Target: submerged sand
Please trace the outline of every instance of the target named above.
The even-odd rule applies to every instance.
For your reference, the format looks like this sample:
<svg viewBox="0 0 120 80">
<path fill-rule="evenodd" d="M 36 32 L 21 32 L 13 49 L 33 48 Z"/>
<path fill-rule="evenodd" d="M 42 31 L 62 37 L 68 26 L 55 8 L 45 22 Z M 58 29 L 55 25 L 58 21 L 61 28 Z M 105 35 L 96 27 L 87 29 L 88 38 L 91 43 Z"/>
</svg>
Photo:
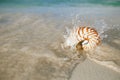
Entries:
<svg viewBox="0 0 120 80">
<path fill-rule="evenodd" d="M 109 23 L 110 29 L 105 28 L 102 30 L 107 29 L 105 32 L 108 36 L 107 38 L 103 39 L 103 42 L 101 46 L 95 51 L 93 55 L 89 57 L 85 60 L 81 59 L 73 60 L 68 60 L 73 56 L 73 52 L 69 50 L 65 50 L 61 48 L 61 44 L 64 42 L 63 35 L 65 31 L 65 25 L 69 28 L 73 27 L 72 20 L 74 16 L 70 17 L 67 16 L 66 12 L 62 11 L 59 15 L 58 13 L 60 13 L 51 9 L 53 11 L 48 11 L 44 12 L 40 11 L 34 12 L 34 10 L 32 11 L 19 11 L 13 10 L 4 11 L 0 13 L 0 80 L 119 80 L 120 78 L 120 49 L 120 36 L 119 32 L 120 30 L 118 25 L 119 25 L 119 20 L 120 16 L 111 16 L 111 13 L 108 17 L 102 16 L 96 17 L 98 13 L 95 13 L 96 16 L 92 15 L 91 17 L 88 17 L 89 14 L 80 14 L 79 18 L 80 17 L 86 16 L 89 18 L 84 19 L 83 25 L 85 21 L 87 25 L 88 24 L 92 24 L 94 23 L 90 21 L 94 21 L 98 19 L 98 20 L 104 17 L 104 21 L 105 19 L 107 23 Z M 109 17 L 115 17 L 117 18 L 112 20 L 114 21 L 109 20 Z M 110 23 L 111 24 L 118 24 L 114 27 L 111 27 Z M 106 14 L 106 13 L 101 12 L 101 14 L 107 15 Z M 99 30 L 99 24 L 96 28 Z M 112 11 L 111 9 L 109 12 Z M 113 14 L 117 14 L 117 11 L 116 13 Z M 95 61 L 98 60 L 98 62 Z"/>
</svg>

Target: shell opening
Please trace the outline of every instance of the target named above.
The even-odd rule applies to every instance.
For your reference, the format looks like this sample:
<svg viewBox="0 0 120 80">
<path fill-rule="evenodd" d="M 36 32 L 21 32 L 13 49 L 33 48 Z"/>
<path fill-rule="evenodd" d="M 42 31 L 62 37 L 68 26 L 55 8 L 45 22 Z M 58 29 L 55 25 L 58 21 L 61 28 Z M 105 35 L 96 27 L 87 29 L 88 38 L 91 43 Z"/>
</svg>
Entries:
<svg viewBox="0 0 120 80">
<path fill-rule="evenodd" d="M 83 48 L 84 50 L 83 45 L 86 45 L 90 42 L 87 40 L 83 40 L 79 42 L 76 46 L 77 50 L 83 50 Z"/>
<path fill-rule="evenodd" d="M 82 43 L 82 45 L 84 45 L 88 44 L 89 41 L 88 40 L 84 40 Z"/>
</svg>

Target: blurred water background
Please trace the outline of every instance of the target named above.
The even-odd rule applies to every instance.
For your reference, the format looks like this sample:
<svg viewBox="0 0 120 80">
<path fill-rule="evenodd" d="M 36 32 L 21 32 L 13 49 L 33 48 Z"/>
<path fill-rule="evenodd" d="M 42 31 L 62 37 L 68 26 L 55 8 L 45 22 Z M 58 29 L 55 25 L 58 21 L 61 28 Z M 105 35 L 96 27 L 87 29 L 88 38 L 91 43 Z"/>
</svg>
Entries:
<svg viewBox="0 0 120 80">
<path fill-rule="evenodd" d="M 21 7 L 26 6 L 79 6 L 83 5 L 81 6 L 90 5 L 95 5 L 110 6 L 120 6 L 120 1 L 118 0 L 0 0 L 0 4 L 2 5 L 9 6 L 14 6 L 12 7 L 19 6 L 23 6 Z"/>
</svg>

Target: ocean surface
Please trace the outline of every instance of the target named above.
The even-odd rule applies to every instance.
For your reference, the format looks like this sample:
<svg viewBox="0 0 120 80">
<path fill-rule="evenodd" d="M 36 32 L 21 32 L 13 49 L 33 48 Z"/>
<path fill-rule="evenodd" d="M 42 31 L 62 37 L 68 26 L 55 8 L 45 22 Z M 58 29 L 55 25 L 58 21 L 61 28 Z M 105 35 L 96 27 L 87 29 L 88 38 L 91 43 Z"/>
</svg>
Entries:
<svg viewBox="0 0 120 80">
<path fill-rule="evenodd" d="M 14 0 L 8 1 L 10 0 L 0 0 L 0 56 L 0 80 L 71 80 L 72 73 L 78 63 L 80 66 L 86 59 L 95 62 L 95 64 L 103 65 L 104 66 L 110 70 L 114 71 L 115 73 L 119 75 L 120 73 L 120 6 L 120 1 L 118 0 L 99 0 L 101 1 L 93 0 L 19 0 L 21 1 Z M 62 49 L 61 45 L 65 42 L 64 36 L 66 33 L 66 29 L 71 29 L 77 26 L 90 26 L 96 29 L 100 35 L 102 42 L 100 46 L 94 51 L 91 51 L 89 56 L 84 57 L 83 55 L 82 58 L 72 59 L 72 57 L 75 53 L 72 51 L 68 49 Z M 120 76 L 118 76 L 111 79 L 112 80 L 119 80 Z M 75 79 L 72 76 L 73 80 Z M 86 68 L 88 67 L 90 66 L 86 66 Z M 104 73 L 99 73 L 102 74 Z"/>
<path fill-rule="evenodd" d="M 118 0 L 0 0 L 0 5 L 5 6 L 3 5 L 8 6 L 13 6 L 14 7 L 19 6 L 23 7 L 24 6 L 83 6 L 90 5 L 88 6 L 92 5 L 96 5 L 109 6 L 120 6 L 120 1 Z"/>
</svg>

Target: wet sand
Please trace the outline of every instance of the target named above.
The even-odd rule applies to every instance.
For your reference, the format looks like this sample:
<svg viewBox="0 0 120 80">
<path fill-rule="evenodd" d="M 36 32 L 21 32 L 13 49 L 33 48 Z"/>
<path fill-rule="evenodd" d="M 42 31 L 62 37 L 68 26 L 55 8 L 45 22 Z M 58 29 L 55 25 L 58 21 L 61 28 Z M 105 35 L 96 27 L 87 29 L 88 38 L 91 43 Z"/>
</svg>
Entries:
<svg viewBox="0 0 120 80">
<path fill-rule="evenodd" d="M 92 12 L 84 14 L 82 12 L 78 18 L 82 18 L 86 15 L 86 19 L 83 20 L 83 25 L 85 21 L 86 23 L 84 24 L 93 24 L 94 20 L 104 19 L 108 25 L 110 29 L 103 24 L 104 28 L 102 29 L 108 37 L 104 39 L 103 40 L 102 45 L 96 51 L 94 55 L 90 55 L 85 61 L 81 59 L 70 61 L 71 57 L 73 56 L 73 52 L 69 50 L 65 50 L 61 48 L 61 45 L 64 41 L 63 35 L 65 31 L 65 27 L 67 26 L 69 28 L 73 27 L 72 19 L 77 16 L 74 16 L 78 10 L 77 9 L 71 18 L 65 11 L 67 10 L 65 7 L 65 10 L 57 12 L 58 11 L 54 12 L 54 9 L 46 10 L 45 12 L 40 10 L 35 12 L 29 9 L 27 10 L 29 11 L 21 10 L 23 11 L 15 10 L 1 11 L 0 14 L 0 68 L 0 80 L 76 80 L 80 79 L 87 80 L 119 80 L 120 78 L 120 72 L 119 74 L 120 64 L 120 34 L 115 34 L 120 32 L 119 25 L 119 18 L 120 16 L 116 15 L 117 16 L 111 16 L 111 15 L 120 13 L 118 12 L 117 12 L 110 14 L 106 16 L 107 11 L 106 13 L 101 12 L 102 16 L 97 16 L 100 14 L 96 13 L 95 14 L 96 16 L 92 15 L 91 17 L 88 17 L 89 14 L 92 14 Z M 96 29 L 101 29 L 101 25 L 97 25 Z M 108 18 L 114 17 L 113 21 Z M 100 61 L 98 63 L 94 63 L 97 62 L 94 60 L 96 60 Z M 70 8 L 69 11 L 75 10 Z M 110 8 L 109 12 L 114 10 L 112 10 Z M 114 28 L 111 24 L 115 25 L 113 26 L 116 26 Z M 63 8 L 59 9 L 62 10 Z"/>
<path fill-rule="evenodd" d="M 70 80 L 119 80 L 120 78 L 120 73 L 114 71 L 110 69 L 95 63 L 95 62 L 92 61 L 88 59 L 86 60 L 82 63 L 77 66 L 73 72 L 71 77 Z"/>
</svg>

